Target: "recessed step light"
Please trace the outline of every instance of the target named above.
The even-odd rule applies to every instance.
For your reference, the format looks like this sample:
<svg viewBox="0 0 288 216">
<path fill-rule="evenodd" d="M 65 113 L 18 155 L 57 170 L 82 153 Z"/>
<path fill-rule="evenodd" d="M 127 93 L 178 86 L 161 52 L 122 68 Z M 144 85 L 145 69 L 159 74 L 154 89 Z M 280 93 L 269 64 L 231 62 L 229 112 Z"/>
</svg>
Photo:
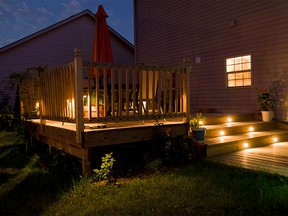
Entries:
<svg viewBox="0 0 288 216">
<path fill-rule="evenodd" d="M 249 129 L 250 132 L 253 132 L 254 131 L 254 127 L 250 126 Z"/>
<path fill-rule="evenodd" d="M 246 148 L 250 147 L 249 146 L 249 145 L 246 141 L 244 144 L 243 142 L 243 147 Z"/>
<path fill-rule="evenodd" d="M 226 133 L 222 130 L 219 132 L 220 136 L 224 136 L 225 134 Z"/>
</svg>

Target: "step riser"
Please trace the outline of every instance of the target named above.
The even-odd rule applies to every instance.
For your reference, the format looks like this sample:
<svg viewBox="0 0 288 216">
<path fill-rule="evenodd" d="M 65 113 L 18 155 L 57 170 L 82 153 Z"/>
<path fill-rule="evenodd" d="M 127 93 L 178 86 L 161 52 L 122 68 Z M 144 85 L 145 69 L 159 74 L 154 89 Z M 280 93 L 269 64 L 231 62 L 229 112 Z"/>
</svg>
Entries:
<svg viewBox="0 0 288 216">
<path fill-rule="evenodd" d="M 205 124 L 209 125 L 222 124 L 228 123 L 228 118 L 231 118 L 232 122 L 237 122 L 250 121 L 254 121 L 255 119 L 255 114 L 240 114 L 234 115 L 216 116 L 209 116 L 209 114 L 205 115 L 205 113 L 202 114 L 207 117 L 206 118 Z"/>
<path fill-rule="evenodd" d="M 226 127 L 214 129 L 211 129 L 207 130 L 206 135 L 207 138 L 217 137 L 221 136 L 220 133 L 222 130 L 225 134 L 225 136 L 227 136 L 242 133 L 246 133 L 250 132 L 250 127 L 253 127 L 254 130 L 252 131 L 260 131 L 271 130 L 276 128 L 276 122 L 269 122 L 265 123 L 252 123 L 248 125 L 231 127 Z"/>
<path fill-rule="evenodd" d="M 276 134 L 272 135 L 259 137 L 234 141 L 223 144 L 207 146 L 207 157 L 209 157 L 221 154 L 229 153 L 246 149 L 248 149 L 244 147 L 244 143 L 248 143 L 250 148 L 263 146 L 275 143 L 273 140 L 274 137 L 278 137 L 278 142 L 288 141 L 288 132 L 286 133 Z"/>
</svg>

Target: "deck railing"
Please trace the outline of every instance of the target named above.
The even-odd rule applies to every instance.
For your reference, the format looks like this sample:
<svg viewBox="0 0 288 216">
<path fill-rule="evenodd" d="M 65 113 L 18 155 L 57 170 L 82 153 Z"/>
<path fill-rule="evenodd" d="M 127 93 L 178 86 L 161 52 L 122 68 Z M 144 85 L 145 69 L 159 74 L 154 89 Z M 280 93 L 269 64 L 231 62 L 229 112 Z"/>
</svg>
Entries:
<svg viewBox="0 0 288 216">
<path fill-rule="evenodd" d="M 117 122 L 131 120 L 157 119 L 175 117 L 183 117 L 183 121 L 188 121 L 189 117 L 189 84 L 190 66 L 186 62 L 180 67 L 140 66 L 107 64 L 83 61 L 81 52 L 75 50 L 74 62 L 70 63 L 65 66 L 43 72 L 33 79 L 23 81 L 20 86 L 20 96 L 21 100 L 22 116 L 27 118 L 31 117 L 37 117 L 41 119 L 56 120 L 66 122 L 74 122 L 78 125 L 81 125 L 80 130 L 83 130 L 85 122 L 107 122 L 112 121 Z M 27 115 L 27 113 L 34 113 L 34 115 Z"/>
</svg>

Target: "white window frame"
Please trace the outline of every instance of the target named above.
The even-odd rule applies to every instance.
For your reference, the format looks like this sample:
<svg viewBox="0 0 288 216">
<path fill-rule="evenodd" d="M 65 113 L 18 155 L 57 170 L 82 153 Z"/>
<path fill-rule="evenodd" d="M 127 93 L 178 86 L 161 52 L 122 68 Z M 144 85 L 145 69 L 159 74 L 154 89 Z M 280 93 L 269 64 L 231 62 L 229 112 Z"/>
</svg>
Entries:
<svg viewBox="0 0 288 216">
<path fill-rule="evenodd" d="M 225 59 L 226 77 L 226 86 L 229 88 L 250 87 L 252 86 L 252 66 L 251 61 L 252 63 L 252 58 L 251 54 L 247 54 L 249 55 L 246 55 L 231 57 Z"/>
</svg>

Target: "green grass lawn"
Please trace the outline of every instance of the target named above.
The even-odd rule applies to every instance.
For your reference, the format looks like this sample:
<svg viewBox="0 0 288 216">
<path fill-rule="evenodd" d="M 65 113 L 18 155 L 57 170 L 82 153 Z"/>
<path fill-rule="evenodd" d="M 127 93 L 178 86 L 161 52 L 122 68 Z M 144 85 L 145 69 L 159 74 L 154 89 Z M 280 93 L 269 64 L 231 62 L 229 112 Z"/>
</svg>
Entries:
<svg viewBox="0 0 288 216">
<path fill-rule="evenodd" d="M 31 153 L 26 155 L 22 137 L 14 133 L 0 133 L 0 215 L 135 215 L 288 215 L 288 181 L 286 177 L 248 170 L 240 167 L 232 167 L 203 160 L 194 162 L 186 166 L 166 168 L 165 171 L 135 175 L 128 178 L 117 178 L 116 182 L 105 185 L 94 182 L 91 176 L 80 177 L 67 171 L 72 162 L 66 158 L 65 163 L 44 163 L 45 152 L 37 155 Z M 73 163 L 74 169 L 78 163 Z"/>
</svg>

